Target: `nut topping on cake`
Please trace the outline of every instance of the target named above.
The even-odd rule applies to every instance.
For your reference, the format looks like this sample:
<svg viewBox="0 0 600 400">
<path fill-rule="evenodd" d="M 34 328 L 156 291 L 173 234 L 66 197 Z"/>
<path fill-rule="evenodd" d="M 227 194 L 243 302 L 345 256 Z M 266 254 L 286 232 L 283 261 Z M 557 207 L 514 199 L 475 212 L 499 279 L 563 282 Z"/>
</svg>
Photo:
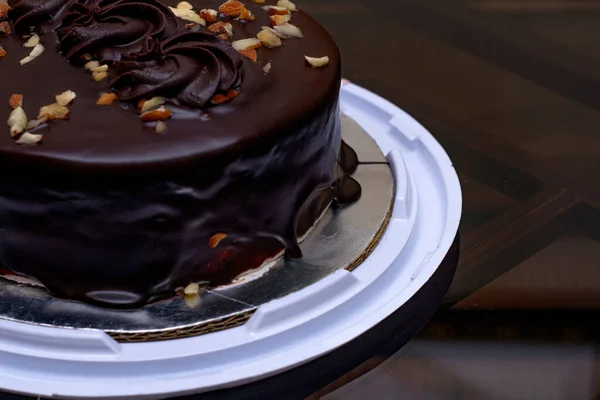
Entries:
<svg viewBox="0 0 600 400">
<path fill-rule="evenodd" d="M 244 4 L 236 0 L 228 0 L 219 7 L 219 12 L 224 15 L 230 17 L 239 17 L 245 8 Z"/>
<path fill-rule="evenodd" d="M 24 65 L 32 61 L 43 53 L 45 49 L 43 45 L 39 43 L 35 46 L 34 46 L 32 50 L 28 56 L 24 58 L 20 61 L 20 65 Z"/>
<path fill-rule="evenodd" d="M 6 21 L 0 23 L 0 33 L 4 33 L 4 34 L 8 35 L 12 33 L 12 29 L 10 23 Z"/>
<path fill-rule="evenodd" d="M 158 121 L 155 128 L 157 133 L 160 134 L 162 134 L 166 132 L 168 128 L 166 124 L 162 121 Z"/>
<path fill-rule="evenodd" d="M 276 15 L 278 14 L 270 16 L 271 25 L 276 26 L 287 24 L 291 19 L 291 15 L 290 14 L 282 15 Z"/>
<path fill-rule="evenodd" d="M 167 100 L 163 97 L 156 96 L 148 100 L 143 100 L 139 102 L 139 107 L 141 112 L 144 113 L 164 104 Z"/>
<path fill-rule="evenodd" d="M 264 7 L 263 7 L 267 12 L 269 16 L 276 15 L 288 15 L 290 14 L 290 10 L 286 9 L 288 8 L 273 6 L 266 6 Z"/>
<path fill-rule="evenodd" d="M 247 49 L 241 50 L 238 52 L 251 60 L 251 61 L 256 62 L 258 61 L 258 55 L 255 49 L 251 48 L 247 48 Z"/>
<path fill-rule="evenodd" d="M 230 37 L 233 36 L 233 27 L 231 23 L 225 23 L 221 21 L 220 21 L 208 26 L 208 30 L 214 33 L 221 34 L 226 34 Z"/>
<path fill-rule="evenodd" d="M 288 0 L 279 0 L 277 4 L 278 8 L 279 7 L 285 8 L 291 11 L 298 11 L 298 10 L 295 4 Z"/>
<path fill-rule="evenodd" d="M 227 238 L 227 234 L 223 233 L 215 233 L 209 240 L 209 247 L 212 249 L 216 248 L 219 244 L 220 242 L 226 238 Z"/>
<path fill-rule="evenodd" d="M 317 58 L 306 56 L 305 57 L 305 58 L 310 65 L 315 68 L 323 67 L 328 65 L 330 60 L 328 56 Z"/>
<path fill-rule="evenodd" d="M 27 117 L 24 110 L 21 106 L 17 106 L 10 114 L 7 122 L 10 128 L 10 132 L 12 137 L 13 137 L 24 131 L 27 125 Z"/>
<path fill-rule="evenodd" d="M 68 108 L 57 103 L 54 103 L 49 105 L 41 107 L 38 114 L 38 119 L 46 117 L 48 121 L 59 119 L 69 119 L 70 115 L 70 112 Z"/>
<path fill-rule="evenodd" d="M 9 100 L 9 106 L 12 108 L 22 107 L 23 103 L 23 95 L 21 94 L 12 94 Z"/>
<path fill-rule="evenodd" d="M 147 112 L 146 112 L 141 115 L 142 121 L 147 122 L 163 121 L 169 119 L 172 115 L 170 110 L 162 106 L 158 108 Z"/>
<path fill-rule="evenodd" d="M 304 36 L 302 32 L 297 26 L 287 23 L 286 24 L 275 26 L 274 28 L 276 31 L 288 36 L 299 38 L 304 38 Z"/>
<path fill-rule="evenodd" d="M 24 47 L 28 48 L 32 48 L 36 46 L 40 43 L 40 39 L 39 35 L 35 34 L 32 36 L 31 36 L 23 46 Z"/>
<path fill-rule="evenodd" d="M 265 74 L 269 74 L 272 68 L 271 63 L 267 63 L 263 68 L 263 70 Z"/>
<path fill-rule="evenodd" d="M 256 49 L 262 46 L 262 44 L 260 40 L 256 38 L 247 38 L 249 39 L 244 39 L 232 42 L 232 45 L 235 50 L 240 51 L 247 49 Z"/>
<path fill-rule="evenodd" d="M 56 103 L 60 105 L 61 106 L 66 106 L 76 99 L 77 96 L 75 92 L 69 90 L 64 92 L 59 95 L 55 96 Z"/>
<path fill-rule="evenodd" d="M 202 9 L 199 14 L 201 18 L 203 18 L 207 23 L 211 24 L 217 21 L 218 13 L 216 10 L 210 9 Z"/>
<path fill-rule="evenodd" d="M 41 117 L 43 118 L 28 121 L 28 122 L 25 129 L 28 131 L 32 130 L 37 128 L 43 124 L 47 123 L 48 119 L 48 117 L 47 116 Z"/>
<path fill-rule="evenodd" d="M 44 135 L 38 134 L 32 134 L 28 132 L 24 132 L 20 137 L 15 143 L 21 145 L 33 145 L 38 143 L 42 140 L 43 136 Z"/>
<path fill-rule="evenodd" d="M 115 93 L 109 92 L 107 93 L 103 93 L 99 98 L 96 103 L 98 105 L 110 105 L 114 103 L 115 100 L 116 102 L 117 96 Z"/>
<path fill-rule="evenodd" d="M 268 30 L 264 29 L 262 30 L 257 35 L 257 37 L 265 47 L 272 48 L 278 47 L 282 45 L 282 41 L 272 30 Z"/>
</svg>

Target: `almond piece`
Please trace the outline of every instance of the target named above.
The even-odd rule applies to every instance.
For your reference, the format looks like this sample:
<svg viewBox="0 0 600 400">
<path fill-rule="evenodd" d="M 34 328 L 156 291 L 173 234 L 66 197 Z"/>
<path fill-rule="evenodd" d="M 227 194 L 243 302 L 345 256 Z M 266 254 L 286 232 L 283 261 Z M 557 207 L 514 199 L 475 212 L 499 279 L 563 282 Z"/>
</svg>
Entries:
<svg viewBox="0 0 600 400">
<path fill-rule="evenodd" d="M 100 66 L 100 63 L 97 61 L 94 60 L 90 61 L 85 64 L 84 63 L 84 68 L 91 71 L 91 70 Z"/>
<path fill-rule="evenodd" d="M 206 26 L 206 21 L 202 18 L 197 13 L 192 10 L 169 7 L 175 16 L 184 20 L 196 23 L 201 25 Z"/>
<path fill-rule="evenodd" d="M 244 39 L 232 42 L 232 45 L 235 50 L 239 51 L 247 49 L 255 49 L 261 47 L 262 45 L 261 41 L 257 38 L 247 38 L 249 39 Z"/>
<path fill-rule="evenodd" d="M 44 124 L 48 121 L 48 117 L 46 116 L 43 117 L 39 119 L 31 120 L 27 123 L 27 124 L 25 129 L 28 131 L 32 130 L 38 127 L 43 124 Z"/>
<path fill-rule="evenodd" d="M 277 4 L 278 8 L 279 7 L 285 8 L 291 11 L 298 11 L 298 10 L 295 4 L 288 0 L 279 0 Z"/>
<path fill-rule="evenodd" d="M 209 240 L 209 246 L 212 250 L 213 249 L 218 246 L 218 245 L 223 239 L 227 238 L 227 234 L 223 233 L 215 233 Z"/>
<path fill-rule="evenodd" d="M 108 77 L 108 73 L 103 71 L 104 72 L 93 72 L 92 75 L 94 81 L 99 82 Z"/>
<path fill-rule="evenodd" d="M 258 55 L 255 49 L 249 48 L 247 48 L 238 52 L 248 58 L 254 62 L 257 62 L 258 58 Z"/>
<path fill-rule="evenodd" d="M 221 21 L 220 21 L 208 26 L 208 30 L 214 33 L 221 34 L 226 34 L 230 37 L 233 36 L 233 27 L 231 23 L 225 23 Z"/>
<path fill-rule="evenodd" d="M 113 104 L 116 100 L 117 99 L 117 95 L 116 94 L 111 92 L 106 92 L 108 93 L 103 93 L 99 98 L 96 103 L 98 105 L 109 105 Z"/>
<path fill-rule="evenodd" d="M 43 53 L 45 50 L 44 46 L 40 43 L 39 42 L 36 46 L 35 45 L 29 55 L 20 61 L 20 65 L 24 65 L 32 61 Z"/>
<path fill-rule="evenodd" d="M 8 4 L 0 4 L 0 20 L 2 20 L 2 21 L 8 18 L 8 14 L 11 8 Z"/>
<path fill-rule="evenodd" d="M 192 10 L 193 8 L 193 7 L 190 3 L 186 1 L 181 1 L 183 2 L 179 2 L 176 6 L 177 9 L 188 10 Z"/>
<path fill-rule="evenodd" d="M 70 115 L 70 112 L 68 108 L 57 103 L 54 103 L 49 105 L 41 107 L 38 114 L 38 119 L 46 117 L 48 121 L 59 119 L 69 119 Z"/>
<path fill-rule="evenodd" d="M 109 69 L 108 65 L 104 64 L 103 65 L 99 65 L 91 68 L 89 69 L 92 73 L 97 72 L 107 72 Z"/>
<path fill-rule="evenodd" d="M 144 113 L 140 116 L 144 122 L 149 122 L 162 121 L 166 120 L 171 117 L 171 111 L 164 107 L 162 106 L 157 109 L 152 110 Z"/>
<path fill-rule="evenodd" d="M 257 34 L 257 37 L 264 46 L 269 48 L 273 48 L 278 47 L 282 45 L 282 41 L 281 40 L 273 31 L 269 30 L 263 30 Z"/>
<path fill-rule="evenodd" d="M 217 21 L 218 13 L 216 10 L 210 9 L 202 9 L 199 14 L 200 17 L 204 19 L 207 23 L 211 24 Z"/>
<path fill-rule="evenodd" d="M 294 25 L 287 23 L 286 24 L 280 25 L 274 27 L 275 31 L 279 32 L 285 35 L 298 38 L 303 38 L 304 36 L 300 29 Z"/>
<path fill-rule="evenodd" d="M 24 131 L 27 124 L 27 117 L 22 107 L 18 106 L 10 114 L 7 122 L 10 128 L 10 132 L 12 137 L 13 137 Z"/>
<path fill-rule="evenodd" d="M 290 14 L 290 10 L 286 9 L 288 8 L 273 6 L 266 6 L 262 8 L 267 11 L 267 12 L 269 16 L 276 15 L 286 15 Z"/>
<path fill-rule="evenodd" d="M 200 287 L 198 283 L 190 283 L 190 284 L 186 286 L 184 290 L 184 294 L 187 296 L 191 296 L 196 295 L 199 293 Z"/>
<path fill-rule="evenodd" d="M 6 50 L 1 46 L 0 47 L 0 59 L 5 57 L 7 54 Z"/>
<path fill-rule="evenodd" d="M 244 21 L 254 21 L 255 19 L 254 15 L 246 8 L 244 7 L 242 10 L 238 19 Z"/>
<path fill-rule="evenodd" d="M 40 39 L 39 35 L 35 34 L 29 38 L 26 43 L 23 44 L 23 47 L 29 48 L 33 48 L 34 47 L 40 43 Z"/>
<path fill-rule="evenodd" d="M 218 94 L 214 96 L 211 100 L 212 104 L 216 105 L 224 103 L 238 96 L 239 92 L 237 90 L 233 89 L 229 89 L 227 93 L 225 94 Z"/>
<path fill-rule="evenodd" d="M 76 99 L 77 96 L 75 92 L 69 90 L 64 92 L 59 95 L 55 96 L 56 103 L 62 106 L 66 106 Z"/>
<path fill-rule="evenodd" d="M 286 14 L 288 15 L 274 15 L 269 17 L 272 25 L 275 26 L 283 25 L 288 23 L 291 19 L 291 14 Z"/>
<path fill-rule="evenodd" d="M 271 63 L 267 63 L 263 68 L 263 70 L 265 74 L 269 74 L 272 68 Z"/>
<path fill-rule="evenodd" d="M 166 98 L 162 97 L 156 96 L 140 104 L 139 107 L 141 112 L 144 113 L 164 104 L 166 102 Z"/>
<path fill-rule="evenodd" d="M 22 107 L 23 103 L 23 95 L 19 94 L 12 94 L 9 100 L 9 106 L 12 108 Z"/>
<path fill-rule="evenodd" d="M 328 65 L 330 60 L 328 56 L 320 57 L 322 58 L 317 58 L 306 56 L 305 57 L 305 58 L 310 65 L 314 68 L 318 68 L 323 67 Z"/>
<path fill-rule="evenodd" d="M 155 128 L 157 133 L 160 134 L 162 134 L 166 132 L 168 128 L 166 124 L 162 121 L 158 121 Z"/>
<path fill-rule="evenodd" d="M 5 21 L 0 23 L 0 32 L 5 34 L 8 35 L 12 33 L 12 29 L 9 22 Z"/>
<path fill-rule="evenodd" d="M 245 7 L 244 4 L 236 0 L 228 0 L 219 7 L 219 13 L 223 14 L 229 17 L 239 17 L 242 11 Z"/>
<path fill-rule="evenodd" d="M 21 145 L 33 145 L 38 143 L 42 140 L 43 136 L 44 135 L 38 134 L 32 134 L 28 132 L 24 132 L 20 137 L 15 143 Z"/>
</svg>

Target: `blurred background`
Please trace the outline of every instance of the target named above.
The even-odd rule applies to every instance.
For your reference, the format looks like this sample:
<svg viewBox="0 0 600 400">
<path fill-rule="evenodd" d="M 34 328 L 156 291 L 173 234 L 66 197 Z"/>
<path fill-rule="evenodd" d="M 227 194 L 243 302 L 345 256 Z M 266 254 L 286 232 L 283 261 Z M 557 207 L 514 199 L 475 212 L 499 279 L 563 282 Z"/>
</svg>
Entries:
<svg viewBox="0 0 600 400">
<path fill-rule="evenodd" d="M 600 307 L 600 55 L 600 0 L 298 0 L 299 5 L 323 23 L 334 36 L 343 53 L 344 77 L 383 96 L 413 115 L 434 134 L 448 151 L 459 173 L 464 194 L 464 211 L 461 229 L 461 258 L 454 281 L 441 309 L 417 337 L 391 358 L 374 356 L 371 360 L 314 395 L 328 400 L 373 398 L 378 399 L 594 399 L 600 391 L 598 311 Z"/>
</svg>

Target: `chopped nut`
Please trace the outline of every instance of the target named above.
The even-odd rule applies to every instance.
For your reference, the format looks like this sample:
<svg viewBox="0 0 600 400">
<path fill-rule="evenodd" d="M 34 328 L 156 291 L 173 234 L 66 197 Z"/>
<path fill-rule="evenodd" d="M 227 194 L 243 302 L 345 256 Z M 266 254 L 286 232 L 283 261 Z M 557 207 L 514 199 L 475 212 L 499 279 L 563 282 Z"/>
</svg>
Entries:
<svg viewBox="0 0 600 400">
<path fill-rule="evenodd" d="M 44 47 L 40 42 L 36 46 L 35 45 L 29 55 L 20 61 L 20 65 L 24 65 L 32 61 L 44 52 L 45 48 Z"/>
<path fill-rule="evenodd" d="M 282 41 L 281 40 L 273 31 L 269 30 L 263 30 L 257 34 L 257 37 L 264 46 L 270 48 L 278 47 L 282 45 Z"/>
<path fill-rule="evenodd" d="M 167 100 L 163 97 L 156 96 L 158 97 L 154 97 L 149 100 L 145 101 L 140 101 L 140 103 L 139 107 L 141 112 L 143 113 L 151 110 L 159 106 L 164 104 Z"/>
<path fill-rule="evenodd" d="M 12 94 L 9 100 L 9 106 L 12 108 L 22 107 L 23 103 L 23 95 L 21 94 Z"/>
<path fill-rule="evenodd" d="M 288 36 L 300 38 L 303 38 L 304 36 L 300 29 L 294 25 L 287 23 L 286 24 L 275 26 L 274 28 L 276 31 Z"/>
<path fill-rule="evenodd" d="M 238 19 L 244 21 L 254 21 L 255 19 L 254 15 L 246 8 L 244 7 L 242 10 Z"/>
<path fill-rule="evenodd" d="M 39 35 L 35 34 L 28 39 L 28 41 L 22 46 L 28 48 L 32 48 L 36 46 L 40 43 L 40 39 Z"/>
<path fill-rule="evenodd" d="M 0 47 L 0 59 L 6 56 L 7 54 L 6 50 L 1 46 Z"/>
<path fill-rule="evenodd" d="M 194 9 L 193 8 L 193 7 L 190 3 L 186 1 L 181 1 L 183 2 L 179 2 L 176 6 L 177 9 L 190 10 Z"/>
<path fill-rule="evenodd" d="M 12 29 L 9 22 L 5 21 L 0 23 L 0 32 L 5 34 L 8 35 L 12 33 Z"/>
<path fill-rule="evenodd" d="M 168 128 L 166 124 L 162 121 L 158 121 L 155 129 L 158 134 L 162 134 L 166 132 Z"/>
<path fill-rule="evenodd" d="M 186 30 L 191 30 L 199 26 L 199 24 L 193 23 L 188 23 L 190 24 L 186 24 L 185 27 Z"/>
<path fill-rule="evenodd" d="M 221 21 L 220 21 L 208 26 L 208 30 L 214 33 L 221 34 L 226 34 L 230 37 L 233 36 L 233 26 L 229 23 L 225 23 Z"/>
<path fill-rule="evenodd" d="M 24 131 L 27 124 L 27 117 L 22 107 L 18 106 L 11 113 L 7 122 L 10 128 L 10 132 L 12 137 L 13 137 Z"/>
<path fill-rule="evenodd" d="M 148 122 L 163 121 L 171 117 L 171 111 L 162 106 L 160 108 L 149 111 L 142 114 L 141 117 L 144 122 Z"/>
<path fill-rule="evenodd" d="M 232 45 L 235 50 L 239 51 L 247 49 L 254 49 L 258 48 L 262 46 L 262 44 L 260 40 L 256 38 L 247 38 L 249 39 L 244 39 L 232 42 Z"/>
<path fill-rule="evenodd" d="M 24 132 L 20 137 L 15 143 L 17 144 L 24 145 L 33 145 L 38 143 L 42 140 L 43 136 L 44 135 L 38 134 L 32 134 L 28 132 Z"/>
<path fill-rule="evenodd" d="M 259 4 L 265 4 L 265 0 L 253 0 L 254 3 Z"/>
<path fill-rule="evenodd" d="M 56 96 L 55 97 L 57 104 L 61 105 L 62 106 L 66 106 L 74 100 L 77 96 L 75 92 L 68 90 Z"/>
<path fill-rule="evenodd" d="M 90 61 L 85 64 L 84 63 L 84 68 L 91 71 L 91 70 L 100 66 L 100 63 L 97 61 L 94 60 Z"/>
<path fill-rule="evenodd" d="M 209 240 L 209 246 L 212 250 L 213 249 L 218 246 L 218 245 L 223 239 L 227 238 L 227 234 L 223 233 L 215 233 Z"/>
<path fill-rule="evenodd" d="M 278 8 L 279 7 L 285 8 L 291 11 L 298 11 L 298 10 L 295 4 L 288 0 L 279 0 L 277 4 Z"/>
<path fill-rule="evenodd" d="M 97 72 L 107 72 L 109 68 L 108 65 L 104 64 L 102 65 L 101 65 L 90 68 L 90 70 L 92 73 Z"/>
<path fill-rule="evenodd" d="M 206 22 L 210 24 L 215 22 L 217 21 L 218 13 L 216 10 L 210 9 L 202 9 L 199 14 L 201 18 L 203 18 Z"/>
<path fill-rule="evenodd" d="M 258 55 L 255 49 L 249 48 L 239 51 L 239 53 L 245 56 L 254 62 L 257 62 L 258 58 Z"/>
<path fill-rule="evenodd" d="M 70 115 L 70 112 L 68 108 L 57 103 L 41 107 L 38 114 L 38 119 L 45 117 L 50 121 L 57 119 L 68 119 Z"/>
<path fill-rule="evenodd" d="M 198 283 L 190 283 L 190 284 L 186 286 L 184 290 L 184 294 L 187 296 L 197 295 L 199 293 L 200 287 Z"/>
<path fill-rule="evenodd" d="M 287 15 L 274 15 L 269 17 L 271 22 L 273 26 L 277 26 L 287 24 L 291 19 L 291 15 L 289 14 L 285 14 Z"/>
<path fill-rule="evenodd" d="M 0 20 L 4 20 L 8 18 L 8 14 L 10 10 L 11 7 L 7 4 L 0 4 Z"/>
<path fill-rule="evenodd" d="M 219 12 L 229 17 L 239 17 L 242 11 L 245 7 L 244 4 L 236 0 L 228 0 L 219 7 Z"/>
<path fill-rule="evenodd" d="M 238 91 L 234 89 L 229 89 L 231 90 L 228 90 L 227 94 L 218 94 L 214 96 L 211 100 L 214 105 L 216 105 L 224 103 L 238 96 L 239 92 Z"/>
<path fill-rule="evenodd" d="M 265 74 L 269 74 L 272 68 L 271 63 L 267 63 L 263 68 L 263 70 Z"/>
<path fill-rule="evenodd" d="M 43 124 L 44 124 L 48 121 L 48 117 L 46 116 L 43 117 L 39 119 L 31 120 L 27 123 L 27 124 L 25 129 L 28 131 L 32 130 L 38 127 Z"/>
<path fill-rule="evenodd" d="M 310 65 L 315 68 L 323 67 L 328 65 L 330 60 L 328 56 L 320 57 L 322 58 L 315 58 L 313 57 L 305 56 L 305 58 Z"/>
<path fill-rule="evenodd" d="M 202 18 L 197 13 L 190 9 L 181 9 L 170 7 L 169 7 L 171 11 L 175 14 L 175 16 L 187 21 L 193 22 L 201 25 L 206 26 L 206 21 Z"/>
<path fill-rule="evenodd" d="M 286 9 L 288 8 L 273 6 L 266 6 L 262 8 L 267 11 L 267 12 L 269 16 L 276 15 L 286 15 L 290 14 L 290 10 Z"/>
<path fill-rule="evenodd" d="M 106 92 L 108 93 L 103 93 L 99 98 L 96 103 L 98 105 L 112 105 L 117 98 L 117 94 L 111 92 Z"/>
<path fill-rule="evenodd" d="M 106 78 L 108 75 L 108 73 L 103 71 L 104 72 L 93 72 L 92 75 L 94 81 L 99 82 Z"/>
</svg>

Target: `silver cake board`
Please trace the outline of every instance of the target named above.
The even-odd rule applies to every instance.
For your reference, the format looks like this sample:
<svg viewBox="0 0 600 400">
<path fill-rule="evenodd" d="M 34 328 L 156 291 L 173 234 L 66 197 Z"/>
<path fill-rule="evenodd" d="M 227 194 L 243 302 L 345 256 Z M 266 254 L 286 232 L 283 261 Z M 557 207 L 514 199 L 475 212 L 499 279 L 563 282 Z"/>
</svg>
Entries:
<svg viewBox="0 0 600 400">
<path fill-rule="evenodd" d="M 340 209 L 328 209 L 301 244 L 304 258 L 294 260 L 281 257 L 237 279 L 232 284 L 201 291 L 198 295 L 177 297 L 147 305 L 137 310 L 117 310 L 100 308 L 79 302 L 55 299 L 44 288 L 34 285 L 0 278 L 0 319 L 51 327 L 96 330 L 103 331 L 119 342 L 144 342 L 191 337 L 224 330 L 245 324 L 259 307 L 312 285 L 342 269 L 352 271 L 370 254 L 385 231 L 391 215 L 394 201 L 394 180 L 386 159 L 373 139 L 356 123 L 348 117 L 342 116 L 342 134 L 345 141 L 358 152 L 360 164 L 353 177 L 362 185 L 362 198 L 354 205 Z"/>
</svg>

